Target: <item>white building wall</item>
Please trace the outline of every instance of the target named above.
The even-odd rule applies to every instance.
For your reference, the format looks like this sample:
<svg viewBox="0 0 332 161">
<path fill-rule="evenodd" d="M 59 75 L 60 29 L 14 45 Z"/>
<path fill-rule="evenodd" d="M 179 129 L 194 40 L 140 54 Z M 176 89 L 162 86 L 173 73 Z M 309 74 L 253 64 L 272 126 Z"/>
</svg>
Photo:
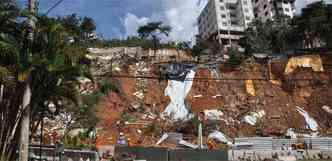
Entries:
<svg viewBox="0 0 332 161">
<path fill-rule="evenodd" d="M 253 8 L 252 0 L 209 0 L 209 2 L 202 12 L 198 19 L 199 32 L 202 38 L 206 39 L 212 36 L 211 35 L 215 34 L 219 31 L 232 31 L 243 32 L 250 22 L 254 19 Z M 228 35 L 233 38 L 238 39 L 238 35 Z M 225 37 L 225 33 L 223 37 Z"/>
<path fill-rule="evenodd" d="M 279 15 L 285 15 L 291 18 L 293 18 L 295 13 L 295 1 L 293 2 L 288 2 L 287 0 L 283 1 L 271 0 L 253 0 L 254 6 L 255 17 L 265 22 L 268 20 L 274 20 L 275 16 L 278 12 Z M 275 7 L 274 3 L 275 1 L 277 5 Z"/>
</svg>

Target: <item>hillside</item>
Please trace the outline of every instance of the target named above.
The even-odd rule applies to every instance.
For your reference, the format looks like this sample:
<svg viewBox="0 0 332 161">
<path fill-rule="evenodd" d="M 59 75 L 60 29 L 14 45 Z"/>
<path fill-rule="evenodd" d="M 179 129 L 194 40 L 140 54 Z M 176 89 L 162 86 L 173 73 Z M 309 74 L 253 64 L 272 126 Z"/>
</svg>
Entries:
<svg viewBox="0 0 332 161">
<path fill-rule="evenodd" d="M 175 50 L 146 51 L 139 48 L 115 48 L 104 50 L 95 50 L 90 53 L 95 65 L 95 77 L 99 79 L 107 78 L 108 82 L 114 84 L 120 88 L 117 92 L 110 92 L 96 107 L 97 115 L 101 120 L 98 126 L 98 143 L 102 145 L 115 144 L 119 133 L 122 132 L 130 139 L 133 145 L 154 146 L 163 134 L 167 132 L 181 132 L 185 140 L 192 143 L 197 143 L 197 116 L 205 114 L 203 125 L 203 135 L 205 139 L 211 132 L 218 130 L 230 138 L 248 136 L 275 136 L 282 137 L 291 131 L 296 133 L 299 137 L 309 135 L 320 135 L 324 136 L 332 134 L 332 113 L 330 107 L 332 107 L 332 94 L 331 69 L 327 62 L 331 62 L 331 57 L 315 55 L 298 57 L 287 59 L 273 59 L 269 61 L 262 59 L 249 58 L 238 67 L 232 68 L 218 61 L 198 62 L 183 51 L 179 52 Z M 184 122 L 171 119 L 175 114 L 165 118 L 163 112 L 170 103 L 170 97 L 165 96 L 165 90 L 169 85 L 167 79 L 172 79 L 176 89 L 168 89 L 174 94 L 179 95 L 172 99 L 179 99 L 185 94 L 181 94 L 182 88 L 189 91 L 184 105 L 194 117 L 190 117 Z M 195 76 L 191 85 L 189 79 L 183 79 L 191 70 Z M 175 145 L 164 142 L 160 146 L 175 147 Z M 217 112 L 221 116 L 216 116 Z"/>
</svg>

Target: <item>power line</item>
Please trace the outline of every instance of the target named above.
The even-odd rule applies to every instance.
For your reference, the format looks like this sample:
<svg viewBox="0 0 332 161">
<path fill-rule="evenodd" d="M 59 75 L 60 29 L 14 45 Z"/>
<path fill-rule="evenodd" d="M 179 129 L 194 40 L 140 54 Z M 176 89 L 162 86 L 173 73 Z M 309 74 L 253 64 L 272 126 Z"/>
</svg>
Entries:
<svg viewBox="0 0 332 161">
<path fill-rule="evenodd" d="M 55 8 L 63 2 L 65 0 L 60 0 L 57 2 L 51 7 L 47 10 L 46 15 L 47 15 Z"/>
<path fill-rule="evenodd" d="M 178 79 L 174 79 L 167 77 L 149 76 L 143 76 L 123 75 L 119 75 L 105 74 L 103 75 L 97 75 L 97 77 L 102 77 L 109 76 L 112 78 L 119 78 L 138 79 L 142 79 L 161 80 L 172 80 L 191 81 L 244 81 L 248 80 L 259 81 L 277 81 L 281 79 L 260 78 L 216 78 L 200 77 L 192 78 Z M 319 80 L 324 81 L 331 81 L 331 79 L 306 79 L 300 78 L 302 79 L 291 78 L 293 79 L 285 79 L 288 81 L 315 81 Z"/>
</svg>

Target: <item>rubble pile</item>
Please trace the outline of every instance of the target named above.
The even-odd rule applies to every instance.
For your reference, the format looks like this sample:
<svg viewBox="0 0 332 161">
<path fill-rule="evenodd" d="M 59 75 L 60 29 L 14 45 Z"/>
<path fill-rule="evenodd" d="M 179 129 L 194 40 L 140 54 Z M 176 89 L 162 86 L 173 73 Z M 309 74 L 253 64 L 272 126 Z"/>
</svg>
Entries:
<svg viewBox="0 0 332 161">
<path fill-rule="evenodd" d="M 172 81 L 183 82 L 180 78 L 173 80 L 173 75 L 163 75 L 160 67 L 172 68 L 172 62 L 167 62 L 155 60 L 151 63 L 138 59 L 126 59 L 117 61 L 116 66 L 120 69 L 114 72 L 119 75 L 140 76 L 146 76 L 159 79 L 133 78 L 114 78 L 120 85 L 121 93 L 111 93 L 99 103 L 97 112 L 101 119 L 98 131 L 98 139 L 104 144 L 115 144 L 120 132 L 130 139 L 132 145 L 176 147 L 180 145 L 196 147 L 199 143 L 199 123 L 202 123 L 203 140 L 216 139 L 228 143 L 231 138 L 245 136 L 284 136 L 291 131 L 293 135 L 308 134 L 317 132 L 321 135 L 332 135 L 332 116 L 331 112 L 332 104 L 332 84 L 328 79 L 331 73 L 324 67 L 326 60 L 316 56 L 311 56 L 286 60 L 270 61 L 266 63 L 259 63 L 254 60 L 246 61 L 237 69 L 226 69 L 223 64 L 212 64 L 199 64 L 193 63 L 189 65 L 195 74 L 191 87 L 185 99 L 184 108 L 194 115 L 185 121 L 173 120 L 161 116 L 176 97 L 172 99 L 165 94 Z M 158 142 L 164 134 L 181 133 L 181 140 L 175 144 L 166 140 Z M 171 51 L 166 56 L 178 56 L 177 52 Z M 174 89 L 175 93 L 181 92 L 181 89 Z M 188 76 L 191 72 L 185 72 L 184 77 Z M 184 65 L 184 69 L 190 71 L 188 66 Z M 150 51 L 142 51 L 143 54 Z"/>
</svg>

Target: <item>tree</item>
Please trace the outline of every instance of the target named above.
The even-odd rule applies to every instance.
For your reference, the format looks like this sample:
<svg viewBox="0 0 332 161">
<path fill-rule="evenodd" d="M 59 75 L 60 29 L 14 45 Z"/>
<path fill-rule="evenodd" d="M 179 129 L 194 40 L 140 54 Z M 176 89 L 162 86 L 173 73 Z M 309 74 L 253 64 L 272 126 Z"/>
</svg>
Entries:
<svg viewBox="0 0 332 161">
<path fill-rule="evenodd" d="M 293 39 L 294 41 L 298 42 L 298 48 L 308 48 L 327 47 L 331 47 L 332 29 L 332 15 L 331 10 L 328 5 L 326 5 L 323 1 L 319 1 L 311 4 L 302 10 L 301 14 L 293 19 L 292 23 L 293 29 L 292 33 L 294 34 Z"/>
<path fill-rule="evenodd" d="M 240 41 L 240 45 L 246 49 L 246 54 L 259 53 L 284 53 L 290 48 L 289 43 L 289 37 L 291 33 L 292 28 L 287 17 L 278 16 L 274 21 L 263 22 L 259 20 L 254 20 L 246 30 L 244 36 Z"/>
<path fill-rule="evenodd" d="M 13 153 L 17 148 L 15 140 L 18 136 L 17 130 L 19 122 L 24 123 L 24 127 L 27 127 L 28 131 L 22 130 L 21 135 L 28 139 L 23 142 L 29 141 L 29 131 L 30 123 L 24 120 L 34 120 L 40 119 L 37 114 L 46 112 L 50 103 L 55 104 L 58 111 L 65 110 L 70 105 L 81 105 L 76 91 L 77 77 L 84 75 L 88 76 L 88 64 L 80 60 L 84 59 L 86 50 L 76 45 L 67 44 L 65 40 L 68 35 L 70 35 L 72 30 L 64 27 L 58 20 L 42 16 L 37 16 L 36 32 L 33 35 L 33 42 L 28 43 L 24 36 L 27 30 L 24 30 L 24 23 L 18 22 L 16 17 L 5 16 L 7 17 L 1 17 L 1 21 L 6 23 L 0 24 L 0 97 L 0 103 L 1 107 L 0 112 L 1 116 L 0 127 L 0 161 L 13 160 Z M 0 14 L 9 13 L 7 8 L 4 12 L 0 6 Z"/>
<path fill-rule="evenodd" d="M 139 35 L 142 39 L 145 39 L 151 37 L 154 44 L 154 50 L 156 51 L 158 45 L 160 40 L 159 36 L 163 35 L 168 36 L 171 31 L 171 27 L 166 25 L 163 25 L 162 22 L 151 22 L 143 26 L 140 26 L 137 31 Z"/>
<path fill-rule="evenodd" d="M 80 27 L 83 32 L 90 33 L 96 30 L 96 26 L 95 22 L 92 18 L 88 17 L 84 17 L 81 23 Z"/>
</svg>

